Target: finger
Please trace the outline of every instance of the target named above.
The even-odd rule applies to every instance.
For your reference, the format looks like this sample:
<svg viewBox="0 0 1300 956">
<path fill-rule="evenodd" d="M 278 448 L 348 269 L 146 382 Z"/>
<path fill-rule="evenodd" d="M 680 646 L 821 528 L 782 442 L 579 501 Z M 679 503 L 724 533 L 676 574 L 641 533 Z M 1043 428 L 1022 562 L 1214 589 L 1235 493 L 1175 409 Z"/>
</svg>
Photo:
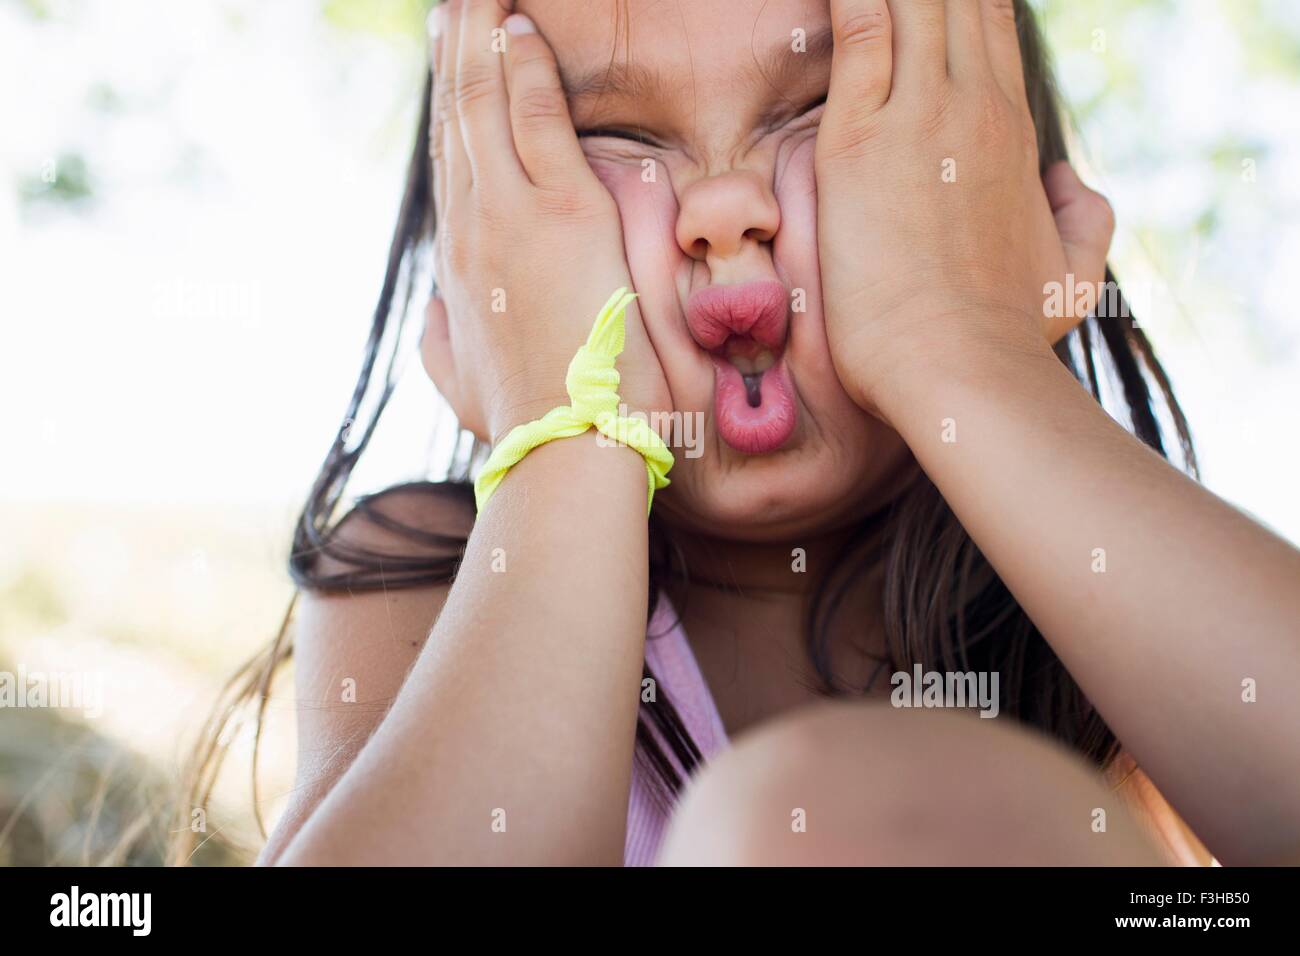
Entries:
<svg viewBox="0 0 1300 956">
<path fill-rule="evenodd" d="M 510 37 L 505 66 L 509 103 L 509 115 L 515 150 L 527 176 L 536 185 L 563 185 L 566 181 L 588 176 L 589 167 L 574 128 L 553 52 L 530 18 L 517 12 L 506 19 L 506 28 Z"/>
<path fill-rule="evenodd" d="M 1020 43 L 1016 19 L 1016 3 L 1012 0 L 978 0 L 981 9 L 984 33 L 990 66 L 997 83 L 1009 100 L 1027 112 L 1028 102 L 1023 72 Z"/>
<path fill-rule="evenodd" d="M 431 157 L 435 168 L 436 208 L 446 215 L 454 197 L 467 194 L 472 184 L 469 162 L 464 150 L 457 113 L 454 78 L 458 35 L 457 10 L 460 0 L 445 0 L 431 12 L 428 23 L 431 36 L 431 54 L 434 59 L 434 82 L 431 104 Z"/>
<path fill-rule="evenodd" d="M 893 26 L 894 46 L 894 87 L 925 88 L 947 77 L 947 46 L 945 0 L 890 0 L 889 7 Z"/>
<path fill-rule="evenodd" d="M 1066 257 L 1074 288 L 1087 290 L 1087 295 L 1073 299 L 1084 306 L 1050 321 L 1048 332 L 1050 340 L 1054 342 L 1087 317 L 1087 313 L 1096 307 L 1105 278 L 1106 259 L 1115 226 L 1113 209 L 1103 196 L 1084 185 L 1068 162 L 1060 161 L 1050 166 L 1044 177 L 1044 186 Z"/>
<path fill-rule="evenodd" d="M 950 74 L 955 77 L 970 78 L 983 76 L 989 68 L 981 7 L 982 0 L 947 0 L 945 11 L 947 27 L 947 57 Z"/>
<path fill-rule="evenodd" d="M 484 175 L 491 176 L 518 169 L 510 139 L 510 124 L 503 61 L 509 42 L 501 23 L 513 6 L 513 0 L 464 0 L 460 19 L 455 84 L 462 136 L 475 181 Z"/>
<path fill-rule="evenodd" d="M 889 6 L 886 0 L 831 0 L 831 17 L 834 34 L 834 50 L 825 122 L 829 125 L 836 123 L 836 115 L 852 109 L 851 116 L 862 116 L 862 111 L 873 112 L 887 103 L 891 90 L 893 66 L 893 31 Z"/>
</svg>

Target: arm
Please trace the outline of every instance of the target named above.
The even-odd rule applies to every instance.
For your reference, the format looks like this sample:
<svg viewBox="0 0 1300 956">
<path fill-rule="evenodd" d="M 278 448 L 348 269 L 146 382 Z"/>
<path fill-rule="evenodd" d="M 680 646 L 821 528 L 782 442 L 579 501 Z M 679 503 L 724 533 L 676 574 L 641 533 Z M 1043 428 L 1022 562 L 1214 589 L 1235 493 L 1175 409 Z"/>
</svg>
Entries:
<svg viewBox="0 0 1300 956">
<path fill-rule="evenodd" d="M 1300 853 L 1300 645 L 1300 553 L 1169 465 L 1111 419 L 1045 346 L 1039 356 L 1005 353 L 902 377 L 885 410 L 972 537 L 1128 750 L 1219 858 L 1230 863 L 1276 863 Z M 1258 684 L 1258 702 L 1243 701 L 1243 681 L 1249 677 Z M 942 442 L 940 421 L 955 421 L 956 442 Z"/>
<path fill-rule="evenodd" d="M 1088 308 L 1060 317 L 1045 314 L 1048 283 L 1097 287 L 1114 223 L 1109 206 L 1060 162 L 1040 178 L 1034 123 L 1026 98 L 1013 5 L 1003 0 L 955 4 L 937 0 L 831 0 L 836 42 L 830 96 L 818 136 L 819 238 L 828 337 L 839 376 L 857 402 L 897 428 L 975 541 L 1118 736 L 1214 852 L 1227 862 L 1259 862 L 1300 849 L 1300 577 L 1300 555 L 1286 544 L 1173 469 L 1113 422 L 1071 377 L 1049 348 Z M 1259 703 L 1243 702 L 1243 680 L 1259 684 Z M 1094 549 L 1105 549 L 1106 573 L 1094 573 Z M 944 419 L 955 422 L 956 442 L 942 441 Z"/>
<path fill-rule="evenodd" d="M 278 857 L 282 863 L 617 863 L 622 855 L 645 628 L 648 583 L 645 461 L 629 447 L 602 447 L 592 431 L 537 447 L 514 467 L 478 517 L 455 585 L 390 712 Z M 430 303 L 422 346 L 424 365 L 464 426 L 494 441 L 557 405 L 567 405 L 565 370 L 612 290 L 630 285 L 616 204 L 588 166 L 572 125 L 553 54 L 537 32 L 518 32 L 511 19 L 504 54 L 494 39 L 504 17 L 500 0 L 468 0 L 436 9 L 434 110 L 430 123 L 438 229 L 435 250 L 439 295 Z M 671 408 L 663 375 L 634 304 L 627 309 L 622 394 L 633 409 Z"/>
<path fill-rule="evenodd" d="M 543 445 L 515 467 L 474 528 L 459 576 L 428 640 L 387 717 L 279 858 L 285 864 L 618 863 L 622 854 L 646 616 L 645 467 L 638 454 L 628 449 L 598 447 L 591 434 Z"/>
</svg>

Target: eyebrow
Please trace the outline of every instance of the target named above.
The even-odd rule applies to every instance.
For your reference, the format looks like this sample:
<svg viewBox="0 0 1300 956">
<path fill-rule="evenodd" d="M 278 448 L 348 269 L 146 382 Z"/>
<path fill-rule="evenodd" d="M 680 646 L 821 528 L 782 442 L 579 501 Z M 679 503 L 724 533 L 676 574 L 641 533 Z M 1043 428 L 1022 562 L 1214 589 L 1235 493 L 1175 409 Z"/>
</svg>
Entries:
<svg viewBox="0 0 1300 956">
<path fill-rule="evenodd" d="M 575 73 L 560 68 L 562 88 L 570 100 L 608 97 L 626 99 L 667 99 L 682 81 L 671 80 L 660 72 L 635 63 L 614 61 L 604 66 Z M 755 71 L 772 89 L 781 93 L 784 102 L 767 107 L 759 115 L 759 123 L 771 123 L 789 109 L 790 102 L 784 93 L 802 79 L 809 65 L 831 60 L 834 44 L 832 27 L 827 26 L 810 34 L 805 38 L 803 51 L 795 52 L 792 48 L 792 38 L 786 38 L 772 45 L 765 54 L 756 56 Z"/>
</svg>

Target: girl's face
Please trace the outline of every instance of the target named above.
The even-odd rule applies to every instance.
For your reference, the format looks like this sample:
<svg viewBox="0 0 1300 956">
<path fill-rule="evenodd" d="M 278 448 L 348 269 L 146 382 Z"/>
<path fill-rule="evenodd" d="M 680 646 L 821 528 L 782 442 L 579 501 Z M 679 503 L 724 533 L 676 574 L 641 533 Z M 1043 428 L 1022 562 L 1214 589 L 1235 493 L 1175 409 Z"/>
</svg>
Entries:
<svg viewBox="0 0 1300 956">
<path fill-rule="evenodd" d="M 664 371 L 681 427 L 671 487 L 656 497 L 657 511 L 671 523 L 726 538 L 757 541 L 831 531 L 884 502 L 910 458 L 899 435 L 852 403 L 835 374 L 824 330 L 818 252 L 814 143 L 831 72 L 830 18 L 827 0 L 564 0 L 519 0 L 556 52 L 574 122 L 590 164 L 620 209 L 626 251 L 640 310 Z"/>
</svg>

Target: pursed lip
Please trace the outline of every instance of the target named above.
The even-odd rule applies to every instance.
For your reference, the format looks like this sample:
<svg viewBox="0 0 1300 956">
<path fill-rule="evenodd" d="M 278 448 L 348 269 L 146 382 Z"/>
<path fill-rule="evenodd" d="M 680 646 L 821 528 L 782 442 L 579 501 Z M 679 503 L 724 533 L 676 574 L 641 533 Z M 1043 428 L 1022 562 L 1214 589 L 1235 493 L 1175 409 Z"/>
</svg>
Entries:
<svg viewBox="0 0 1300 956">
<path fill-rule="evenodd" d="M 710 286 L 696 291 L 687 302 L 686 319 L 691 336 L 712 362 L 714 369 L 713 419 L 723 443 L 745 455 L 761 455 L 776 451 L 784 445 L 796 428 L 798 417 L 793 382 L 784 356 L 789 328 L 788 291 L 783 283 L 772 278 L 729 285 Z"/>
<path fill-rule="evenodd" d="M 708 351 L 719 349 L 730 336 L 748 336 L 763 346 L 777 352 L 784 347 L 788 329 L 788 307 L 787 291 L 783 283 L 773 279 L 751 281 L 739 284 L 710 286 L 698 290 L 688 300 L 686 314 L 688 329 L 699 346 Z"/>
</svg>

